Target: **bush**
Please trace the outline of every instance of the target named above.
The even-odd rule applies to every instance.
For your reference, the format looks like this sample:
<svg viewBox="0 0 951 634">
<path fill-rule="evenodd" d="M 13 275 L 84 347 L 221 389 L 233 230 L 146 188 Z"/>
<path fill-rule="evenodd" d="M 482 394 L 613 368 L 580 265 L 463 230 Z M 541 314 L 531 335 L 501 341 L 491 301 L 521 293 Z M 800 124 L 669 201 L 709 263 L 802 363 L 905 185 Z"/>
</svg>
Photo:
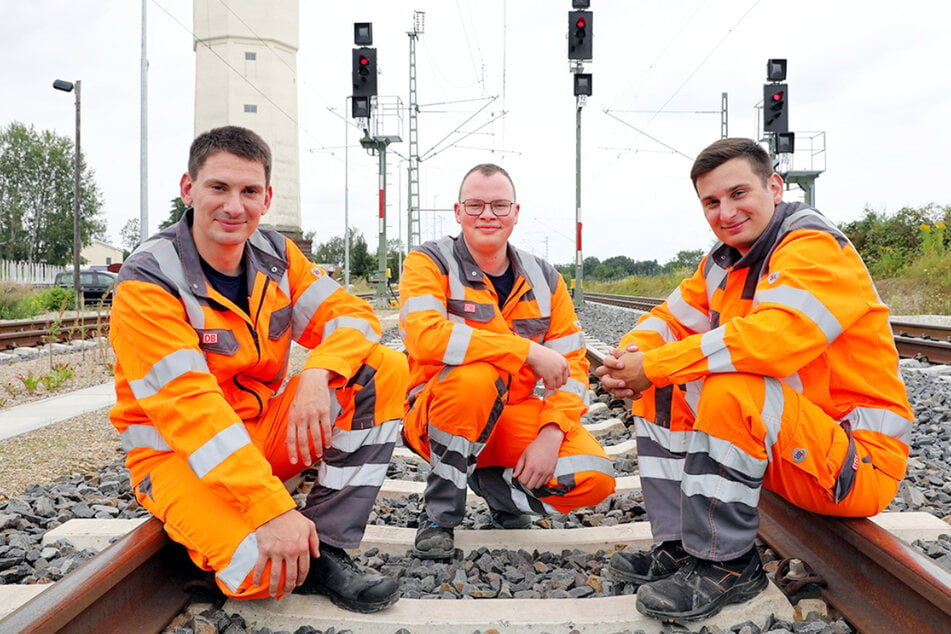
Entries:
<svg viewBox="0 0 951 634">
<path fill-rule="evenodd" d="M 73 290 L 60 287 L 50 287 L 37 292 L 33 298 L 37 310 L 35 314 L 50 312 L 59 312 L 63 310 L 70 310 L 74 308 L 75 300 Z"/>
<path fill-rule="evenodd" d="M 23 319 L 31 317 L 34 313 L 30 312 L 29 300 L 33 296 L 34 292 L 30 286 L 4 281 L 0 283 L 0 319 Z"/>
</svg>

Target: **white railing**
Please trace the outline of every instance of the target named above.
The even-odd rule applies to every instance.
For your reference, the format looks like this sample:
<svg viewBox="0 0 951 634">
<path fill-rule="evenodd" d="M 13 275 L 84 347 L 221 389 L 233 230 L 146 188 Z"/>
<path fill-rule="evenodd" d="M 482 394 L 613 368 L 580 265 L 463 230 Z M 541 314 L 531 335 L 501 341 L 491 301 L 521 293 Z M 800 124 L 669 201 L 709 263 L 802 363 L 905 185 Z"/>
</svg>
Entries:
<svg viewBox="0 0 951 634">
<path fill-rule="evenodd" d="M 0 281 L 36 285 L 52 285 L 56 274 L 65 270 L 63 266 L 45 264 L 43 263 L 19 262 L 0 260 Z"/>
</svg>

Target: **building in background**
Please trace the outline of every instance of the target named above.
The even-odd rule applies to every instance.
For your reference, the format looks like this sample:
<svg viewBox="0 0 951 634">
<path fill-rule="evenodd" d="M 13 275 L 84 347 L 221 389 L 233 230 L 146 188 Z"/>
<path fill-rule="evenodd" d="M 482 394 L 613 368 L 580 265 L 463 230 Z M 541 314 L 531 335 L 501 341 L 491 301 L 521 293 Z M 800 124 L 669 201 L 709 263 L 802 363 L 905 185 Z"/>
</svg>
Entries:
<svg viewBox="0 0 951 634">
<path fill-rule="evenodd" d="M 268 142 L 273 154 L 271 181 L 274 191 L 271 208 L 261 222 L 301 242 L 299 147 L 297 120 L 297 55 L 299 40 L 299 0 L 230 0 L 226 3 L 216 0 L 194 0 L 194 47 L 196 55 L 195 134 L 224 125 L 237 125 L 254 130 Z M 303 251 L 310 253 L 309 244 Z"/>
<path fill-rule="evenodd" d="M 124 260 L 124 253 L 122 249 L 113 246 L 99 240 L 94 239 L 90 245 L 86 246 L 81 250 L 80 259 L 84 268 L 107 268 L 111 265 L 120 265 Z"/>
</svg>

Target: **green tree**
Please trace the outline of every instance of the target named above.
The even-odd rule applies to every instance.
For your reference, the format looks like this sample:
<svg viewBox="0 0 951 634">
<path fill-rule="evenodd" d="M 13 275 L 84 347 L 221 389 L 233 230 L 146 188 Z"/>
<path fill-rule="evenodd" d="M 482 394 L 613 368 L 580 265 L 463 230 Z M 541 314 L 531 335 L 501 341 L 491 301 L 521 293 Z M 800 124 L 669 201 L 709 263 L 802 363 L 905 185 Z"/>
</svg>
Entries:
<svg viewBox="0 0 951 634">
<path fill-rule="evenodd" d="M 170 201 L 172 206 L 171 206 L 168 219 L 167 219 L 159 225 L 159 229 L 164 229 L 169 227 L 178 222 L 188 208 L 180 197 L 176 197 Z"/>
<path fill-rule="evenodd" d="M 73 253 L 74 221 L 73 201 L 75 176 L 73 140 L 48 131 L 38 131 L 19 122 L 13 122 L 0 131 L 0 259 L 66 265 L 72 261 Z M 80 155 L 80 240 L 82 245 L 89 245 L 94 238 L 104 238 L 105 223 L 101 216 L 102 200 L 91 169 Z"/>
<path fill-rule="evenodd" d="M 703 257 L 704 251 L 699 250 L 686 250 L 678 252 L 675 257 L 664 265 L 664 269 L 669 272 L 684 270 L 692 271 L 698 266 Z"/>
<path fill-rule="evenodd" d="M 120 231 L 120 241 L 125 253 L 124 254 L 126 258 L 141 242 L 140 233 L 140 218 L 132 218 L 128 220 Z"/>
<path fill-rule="evenodd" d="M 377 260 L 374 253 L 370 255 L 365 239 L 358 230 L 350 227 L 350 277 L 363 277 L 377 269 Z M 317 244 L 313 251 L 315 260 L 319 263 L 342 266 L 345 258 L 343 236 L 335 236 L 326 242 Z"/>
</svg>

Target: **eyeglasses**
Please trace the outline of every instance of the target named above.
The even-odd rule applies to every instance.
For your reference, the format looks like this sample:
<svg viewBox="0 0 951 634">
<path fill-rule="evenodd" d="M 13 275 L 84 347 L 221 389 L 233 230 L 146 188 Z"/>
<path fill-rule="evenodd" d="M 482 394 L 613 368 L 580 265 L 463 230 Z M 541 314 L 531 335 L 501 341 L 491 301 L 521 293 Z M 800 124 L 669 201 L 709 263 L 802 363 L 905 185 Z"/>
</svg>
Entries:
<svg viewBox="0 0 951 634">
<path fill-rule="evenodd" d="M 485 201 L 478 199 L 467 199 L 460 202 L 466 214 L 470 216 L 478 216 L 482 214 L 487 204 L 495 216 L 507 216 L 511 211 L 515 201 L 503 200 Z"/>
</svg>

